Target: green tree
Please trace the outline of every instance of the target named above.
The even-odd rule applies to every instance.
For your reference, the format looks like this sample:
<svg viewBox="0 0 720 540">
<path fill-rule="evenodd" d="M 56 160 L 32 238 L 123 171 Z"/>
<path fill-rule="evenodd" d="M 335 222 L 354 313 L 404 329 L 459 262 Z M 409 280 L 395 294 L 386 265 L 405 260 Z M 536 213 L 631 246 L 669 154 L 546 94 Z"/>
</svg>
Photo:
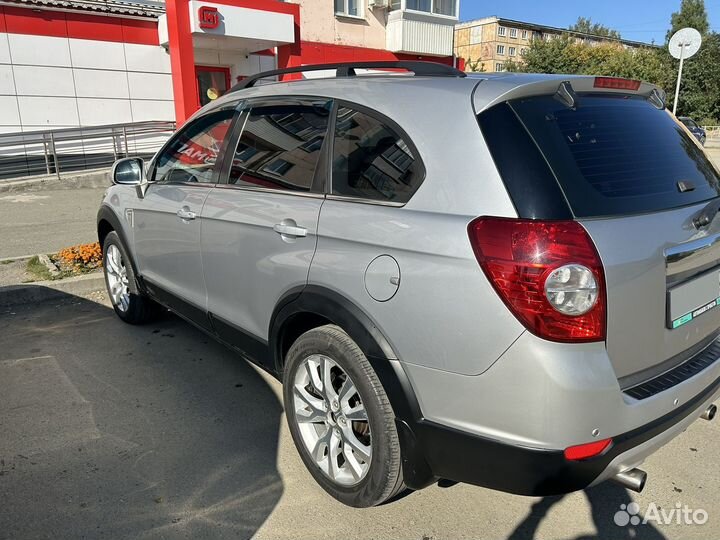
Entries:
<svg viewBox="0 0 720 540">
<path fill-rule="evenodd" d="M 538 39 L 532 41 L 521 61 L 513 62 L 506 62 L 505 67 L 508 71 L 597 75 L 615 76 L 643 80 L 656 84 L 667 91 L 672 88 L 673 72 L 672 60 L 666 49 L 654 47 L 626 48 L 615 42 L 600 43 L 592 46 L 581 42 L 569 34 L 545 41 Z"/>
<path fill-rule="evenodd" d="M 710 28 L 704 2 L 704 0 L 682 0 L 679 12 L 672 13 L 671 18 L 671 26 L 666 35 L 666 41 L 669 41 L 673 34 L 677 31 L 683 28 L 688 27 L 694 28 L 699 31 L 701 35 L 705 35 Z"/>
<path fill-rule="evenodd" d="M 485 67 L 485 63 L 481 62 L 481 59 L 473 60 L 469 57 L 465 62 L 465 70 L 469 72 L 484 72 L 486 71 Z"/>
<path fill-rule="evenodd" d="M 677 115 L 690 116 L 700 123 L 709 124 L 715 124 L 720 118 L 720 64 L 718 60 L 720 56 L 720 34 L 712 32 L 704 36 L 701 48 L 695 56 L 685 61 L 677 111 Z M 673 86 L 669 101 L 673 101 L 675 78 L 677 74 L 677 61 L 673 61 L 674 69 L 671 76 Z"/>
<path fill-rule="evenodd" d="M 599 23 L 593 23 L 591 19 L 592 18 L 578 17 L 577 22 L 569 26 L 569 30 L 572 31 L 607 37 L 620 39 L 621 37 L 619 32 L 603 25 Z"/>
</svg>

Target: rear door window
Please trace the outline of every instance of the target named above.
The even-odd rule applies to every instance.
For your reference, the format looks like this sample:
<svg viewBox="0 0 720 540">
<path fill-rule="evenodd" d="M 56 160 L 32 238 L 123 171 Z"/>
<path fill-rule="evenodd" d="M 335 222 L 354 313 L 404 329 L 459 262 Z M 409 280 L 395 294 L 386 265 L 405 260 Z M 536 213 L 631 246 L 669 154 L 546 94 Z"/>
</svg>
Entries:
<svg viewBox="0 0 720 540">
<path fill-rule="evenodd" d="M 503 105 L 513 110 L 544 156 L 557 179 L 574 215 L 578 217 L 597 217 L 655 212 L 697 203 L 717 197 L 720 193 L 720 176 L 703 151 L 667 110 L 658 109 L 641 96 L 597 94 L 580 94 L 577 106 L 571 109 L 551 96 L 539 96 L 516 100 Z"/>
<path fill-rule="evenodd" d="M 297 191 L 310 191 L 312 186 L 318 161 L 327 131 L 332 104 L 331 100 L 309 100 L 281 99 L 252 104 L 233 155 L 227 183 L 242 186 Z"/>
</svg>

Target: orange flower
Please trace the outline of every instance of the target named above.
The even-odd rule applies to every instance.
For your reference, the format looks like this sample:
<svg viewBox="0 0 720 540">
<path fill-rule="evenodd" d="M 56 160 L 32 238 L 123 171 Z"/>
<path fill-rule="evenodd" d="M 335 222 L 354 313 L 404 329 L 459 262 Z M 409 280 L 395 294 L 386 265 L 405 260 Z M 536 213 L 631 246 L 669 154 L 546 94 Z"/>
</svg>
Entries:
<svg viewBox="0 0 720 540">
<path fill-rule="evenodd" d="M 61 261 L 70 266 L 77 266 L 94 268 L 101 265 L 102 259 L 102 252 L 99 243 L 95 243 L 72 246 L 64 249 L 58 252 L 57 256 Z"/>
</svg>

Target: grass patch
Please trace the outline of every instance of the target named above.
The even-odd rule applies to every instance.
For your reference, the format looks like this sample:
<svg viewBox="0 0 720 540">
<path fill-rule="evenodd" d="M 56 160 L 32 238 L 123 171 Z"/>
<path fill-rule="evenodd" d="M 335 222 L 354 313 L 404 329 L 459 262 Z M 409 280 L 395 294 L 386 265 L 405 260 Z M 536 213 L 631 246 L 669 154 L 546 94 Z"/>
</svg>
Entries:
<svg viewBox="0 0 720 540">
<path fill-rule="evenodd" d="M 0 261 L 1 266 L 2 265 L 6 265 L 11 264 L 16 261 L 9 259 L 8 260 L 4 260 Z"/>
<path fill-rule="evenodd" d="M 40 261 L 38 256 L 34 256 L 29 259 L 26 265 L 26 271 L 32 275 L 35 281 L 51 280 L 52 276 L 50 272 L 46 266 Z"/>
</svg>

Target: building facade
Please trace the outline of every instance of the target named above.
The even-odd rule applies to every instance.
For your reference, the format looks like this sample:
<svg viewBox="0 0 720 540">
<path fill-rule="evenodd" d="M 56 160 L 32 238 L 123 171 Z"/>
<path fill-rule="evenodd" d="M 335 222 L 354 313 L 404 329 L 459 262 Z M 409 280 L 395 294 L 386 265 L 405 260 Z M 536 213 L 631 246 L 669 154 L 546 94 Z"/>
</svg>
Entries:
<svg viewBox="0 0 720 540">
<path fill-rule="evenodd" d="M 0 133 L 20 132 L 154 120 L 184 120 L 205 102 L 217 97 L 242 78 L 265 70 L 319 63 L 408 59 L 453 63 L 453 39 L 459 11 L 458 0 L 218 0 L 209 2 L 195 0 L 137 1 L 104 0 L 4 0 L 0 6 Z"/>
<path fill-rule="evenodd" d="M 615 43 L 619 46 L 634 48 L 651 45 L 645 43 L 570 31 L 566 29 L 495 17 L 488 17 L 458 24 L 455 28 L 454 53 L 468 71 L 500 72 L 505 70 L 505 63 L 509 60 L 522 63 L 524 54 L 533 39 L 552 39 L 568 33 L 579 41 L 593 45 L 601 43 Z"/>
</svg>

